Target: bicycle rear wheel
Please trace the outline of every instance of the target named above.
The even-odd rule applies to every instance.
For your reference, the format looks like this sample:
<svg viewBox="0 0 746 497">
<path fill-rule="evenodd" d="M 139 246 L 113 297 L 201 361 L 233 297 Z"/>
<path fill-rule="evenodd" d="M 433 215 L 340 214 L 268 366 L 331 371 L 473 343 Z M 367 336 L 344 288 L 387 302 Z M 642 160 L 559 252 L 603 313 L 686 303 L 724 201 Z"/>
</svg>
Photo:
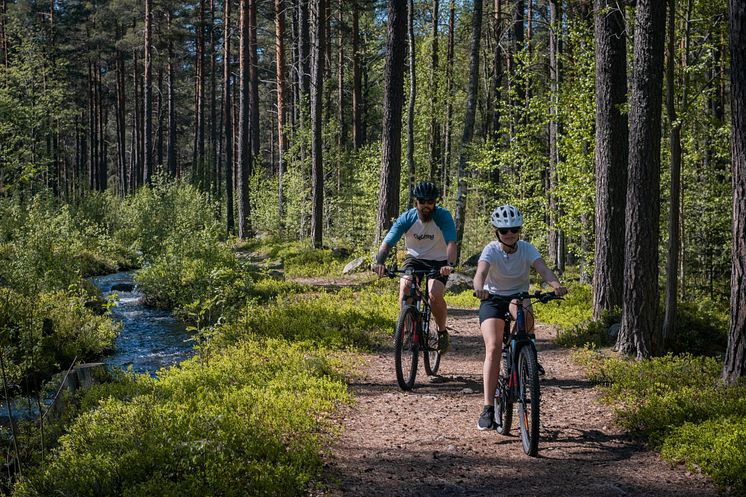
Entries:
<svg viewBox="0 0 746 497">
<path fill-rule="evenodd" d="M 498 381 L 498 386 L 493 400 L 495 427 L 497 433 L 505 436 L 509 435 L 512 423 L 513 411 L 513 404 L 510 398 L 506 379 L 501 375 Z"/>
<path fill-rule="evenodd" d="M 540 396 L 536 352 L 530 345 L 522 346 L 519 356 L 518 365 L 519 398 L 518 403 L 519 422 L 523 449 L 528 456 L 536 456 L 538 451 L 540 416 Z"/>
<path fill-rule="evenodd" d="M 416 375 L 417 371 L 419 347 L 417 343 L 417 339 L 418 333 L 417 328 L 418 320 L 417 311 L 410 307 L 404 310 L 400 315 L 395 334 L 395 365 L 397 381 L 401 389 L 406 390 L 410 390 L 414 385 Z"/>
<path fill-rule="evenodd" d="M 427 345 L 423 351 L 424 364 L 426 373 L 431 376 L 436 374 L 439 368 L 441 356 L 439 349 L 438 351 L 439 343 L 439 335 L 436 329 L 436 324 L 434 318 L 431 313 L 429 321 L 429 330 L 427 342 Z"/>
</svg>

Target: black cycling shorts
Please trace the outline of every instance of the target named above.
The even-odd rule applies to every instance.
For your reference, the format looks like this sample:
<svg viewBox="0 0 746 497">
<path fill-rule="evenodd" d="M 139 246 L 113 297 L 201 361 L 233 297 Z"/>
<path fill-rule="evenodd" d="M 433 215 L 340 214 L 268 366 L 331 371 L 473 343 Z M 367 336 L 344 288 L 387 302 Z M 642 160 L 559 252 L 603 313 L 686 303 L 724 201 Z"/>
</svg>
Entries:
<svg viewBox="0 0 746 497">
<path fill-rule="evenodd" d="M 446 260 L 439 261 L 422 259 L 417 259 L 407 255 L 403 264 L 402 269 L 425 270 L 438 270 L 442 267 L 448 265 Z M 448 276 L 439 275 L 436 279 L 446 285 L 448 278 Z"/>
<path fill-rule="evenodd" d="M 495 318 L 505 320 L 506 314 L 509 310 L 509 302 L 487 299 L 489 300 L 482 300 L 480 305 L 479 314 L 479 321 L 480 325 L 487 319 Z"/>
</svg>

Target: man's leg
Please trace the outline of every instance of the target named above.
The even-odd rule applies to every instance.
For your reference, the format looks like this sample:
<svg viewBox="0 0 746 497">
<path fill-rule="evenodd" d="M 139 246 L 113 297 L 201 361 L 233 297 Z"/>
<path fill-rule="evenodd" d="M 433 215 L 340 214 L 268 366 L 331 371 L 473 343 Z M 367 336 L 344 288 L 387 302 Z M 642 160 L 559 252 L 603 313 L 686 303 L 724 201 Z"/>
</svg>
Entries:
<svg viewBox="0 0 746 497">
<path fill-rule="evenodd" d="M 400 280 L 399 299 L 400 311 L 401 311 L 403 303 L 405 296 L 409 296 L 410 290 L 411 280 L 411 276 L 403 276 Z"/>
<path fill-rule="evenodd" d="M 446 329 L 447 315 L 447 305 L 444 298 L 445 285 L 441 281 L 434 279 L 430 279 L 428 282 L 429 290 L 431 311 L 433 316 L 435 319 L 438 330 L 439 331 Z"/>
</svg>

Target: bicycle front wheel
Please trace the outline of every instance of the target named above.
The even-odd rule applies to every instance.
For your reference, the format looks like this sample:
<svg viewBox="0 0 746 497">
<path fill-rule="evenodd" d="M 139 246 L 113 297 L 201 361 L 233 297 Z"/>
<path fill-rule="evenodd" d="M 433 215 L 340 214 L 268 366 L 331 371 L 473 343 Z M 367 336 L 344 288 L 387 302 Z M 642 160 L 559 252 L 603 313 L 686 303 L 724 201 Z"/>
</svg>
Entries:
<svg viewBox="0 0 746 497">
<path fill-rule="evenodd" d="M 510 398 L 506 379 L 502 375 L 498 380 L 498 386 L 493 400 L 495 427 L 497 433 L 505 436 L 509 435 L 512 423 L 513 413 L 513 404 Z"/>
<path fill-rule="evenodd" d="M 410 307 L 401 312 L 395 334 L 395 365 L 397 381 L 401 389 L 406 390 L 411 390 L 414 384 L 417 371 L 419 347 L 417 342 L 417 338 L 419 333 L 417 329 L 418 320 L 417 311 Z"/>
<path fill-rule="evenodd" d="M 435 319 L 431 313 L 429 323 L 429 330 L 427 344 L 423 351 L 423 359 L 426 373 L 431 376 L 436 374 L 439 368 L 441 357 L 440 351 L 438 350 L 439 344 L 439 335 L 436 329 L 436 324 Z"/>
<path fill-rule="evenodd" d="M 539 382 L 536 353 L 530 345 L 522 346 L 519 356 L 518 365 L 519 402 L 518 411 L 522 443 L 524 452 L 530 456 L 536 456 L 538 451 L 540 416 L 540 399 Z"/>
</svg>

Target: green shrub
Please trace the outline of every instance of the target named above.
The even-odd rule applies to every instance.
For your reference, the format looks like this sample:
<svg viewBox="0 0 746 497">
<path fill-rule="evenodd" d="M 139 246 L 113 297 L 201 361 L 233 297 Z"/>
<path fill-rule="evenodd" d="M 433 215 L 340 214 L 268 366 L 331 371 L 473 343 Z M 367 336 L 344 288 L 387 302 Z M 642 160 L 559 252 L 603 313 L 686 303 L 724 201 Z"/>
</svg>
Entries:
<svg viewBox="0 0 746 497">
<path fill-rule="evenodd" d="M 336 349 L 362 348 L 367 349 L 378 343 L 384 336 L 393 332 L 394 324 L 399 311 L 395 294 L 387 291 L 381 292 L 370 291 L 362 293 L 355 293 L 348 288 L 335 293 L 322 292 L 314 295 L 290 295 L 280 296 L 269 305 L 258 303 L 247 306 L 242 315 L 236 322 L 217 327 L 209 333 L 210 339 L 219 343 L 234 343 L 248 336 L 274 337 L 300 341 L 308 341 L 318 345 Z"/>
<path fill-rule="evenodd" d="M 321 448 L 334 429 L 329 417 L 340 403 L 349 401 L 346 387 L 336 372 L 342 361 L 330 360 L 325 353 L 312 351 L 302 344 L 293 344 L 280 340 L 243 342 L 222 352 L 183 363 L 181 367 L 159 372 L 159 381 L 141 375 L 118 387 L 105 386 L 91 390 L 83 404 L 91 409 L 79 417 L 60 440 L 59 447 L 36 472 L 26 472 L 14 489 L 13 496 L 72 495 L 182 496 L 287 496 L 304 494 L 309 483 L 319 477 L 322 467 Z"/>
<path fill-rule="evenodd" d="M 711 477 L 719 485 L 731 489 L 742 496 L 746 490 L 746 416 L 728 416 L 723 418 L 710 419 L 700 423 L 689 422 L 675 429 L 666 439 L 662 449 L 662 455 L 667 459 L 674 462 L 684 462 L 691 468 L 696 466 Z"/>
<path fill-rule="evenodd" d="M 33 388 L 38 386 L 52 374 L 69 367 L 75 361 L 80 362 L 98 357 L 107 349 L 111 347 L 120 329 L 108 316 L 94 313 L 89 307 L 89 296 L 78 290 L 43 292 L 31 298 L 9 289 L 0 288 L 0 344 L 6 364 L 8 381 Z"/>
<path fill-rule="evenodd" d="M 723 363 L 717 358 L 685 354 L 678 356 L 670 355 L 639 361 L 626 360 L 586 349 L 575 352 L 575 360 L 584 365 L 591 380 L 602 383 L 605 401 L 613 406 L 619 423 L 625 428 L 646 435 L 651 442 L 661 447 L 665 458 L 698 466 L 720 484 L 732 487 L 738 493 L 746 492 L 744 473 L 746 461 L 746 384 L 726 387 L 719 381 Z"/>
</svg>

